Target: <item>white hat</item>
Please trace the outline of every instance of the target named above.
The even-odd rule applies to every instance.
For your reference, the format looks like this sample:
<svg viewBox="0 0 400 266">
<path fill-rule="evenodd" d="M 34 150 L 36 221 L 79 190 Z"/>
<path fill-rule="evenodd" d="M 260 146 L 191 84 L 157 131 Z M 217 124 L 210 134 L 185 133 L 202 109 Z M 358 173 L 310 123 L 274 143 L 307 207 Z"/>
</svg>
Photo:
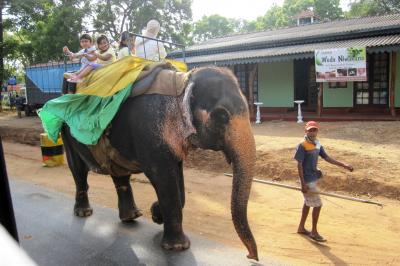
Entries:
<svg viewBox="0 0 400 266">
<path fill-rule="evenodd" d="M 160 30 L 160 23 L 156 20 L 150 20 L 147 24 L 146 28 L 143 34 L 143 35 L 147 37 L 156 38 Z"/>
</svg>

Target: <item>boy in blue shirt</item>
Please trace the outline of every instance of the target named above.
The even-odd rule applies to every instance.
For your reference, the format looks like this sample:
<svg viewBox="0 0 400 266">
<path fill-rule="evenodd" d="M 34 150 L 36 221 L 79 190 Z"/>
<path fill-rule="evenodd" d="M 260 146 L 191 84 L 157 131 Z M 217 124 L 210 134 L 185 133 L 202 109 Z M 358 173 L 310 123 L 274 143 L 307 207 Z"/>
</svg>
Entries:
<svg viewBox="0 0 400 266">
<path fill-rule="evenodd" d="M 317 181 L 322 175 L 321 171 L 317 168 L 318 158 L 320 156 L 326 161 L 332 164 L 343 167 L 349 171 L 353 171 L 353 167 L 351 165 L 340 162 L 328 156 L 323 147 L 317 139 L 317 136 L 319 127 L 316 121 L 309 121 L 305 127 L 305 134 L 304 141 L 297 146 L 296 152 L 294 157 L 298 162 L 298 171 L 301 184 L 301 190 L 305 199 L 302 211 L 302 214 L 299 226 L 297 232 L 308 236 L 314 240 L 320 242 L 325 242 L 326 240 L 317 232 L 317 224 L 322 204 L 317 187 Z M 310 232 L 305 229 L 305 224 L 309 211 L 310 207 L 313 207 L 312 216 L 312 230 Z"/>
</svg>

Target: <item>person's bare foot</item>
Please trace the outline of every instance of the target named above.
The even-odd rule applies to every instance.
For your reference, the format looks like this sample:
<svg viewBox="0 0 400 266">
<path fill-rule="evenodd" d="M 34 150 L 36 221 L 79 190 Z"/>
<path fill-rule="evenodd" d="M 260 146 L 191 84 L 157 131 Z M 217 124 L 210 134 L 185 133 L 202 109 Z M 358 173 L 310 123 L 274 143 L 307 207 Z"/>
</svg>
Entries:
<svg viewBox="0 0 400 266">
<path fill-rule="evenodd" d="M 78 77 L 74 77 L 74 78 L 67 79 L 68 82 L 73 83 L 79 83 L 83 82 L 83 79 L 82 79 Z"/>
<path fill-rule="evenodd" d="M 75 73 L 71 73 L 67 72 L 65 73 L 64 74 L 64 78 L 69 79 L 76 77 Z"/>
</svg>

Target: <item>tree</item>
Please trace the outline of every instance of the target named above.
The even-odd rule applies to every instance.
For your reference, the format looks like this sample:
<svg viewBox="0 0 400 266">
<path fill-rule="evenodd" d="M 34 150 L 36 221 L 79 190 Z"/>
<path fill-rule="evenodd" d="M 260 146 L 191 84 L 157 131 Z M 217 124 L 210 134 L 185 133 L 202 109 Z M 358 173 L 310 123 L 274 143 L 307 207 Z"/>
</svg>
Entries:
<svg viewBox="0 0 400 266">
<path fill-rule="evenodd" d="M 297 15 L 302 11 L 313 8 L 314 6 L 314 0 L 284 0 L 283 7 L 282 5 L 283 13 L 286 15 L 287 19 L 288 26 L 291 25 L 296 25 L 297 21 L 298 20 L 294 17 Z"/>
<path fill-rule="evenodd" d="M 304 10 L 310 9 L 314 10 L 315 14 L 323 20 L 334 20 L 343 17 L 343 11 L 340 6 L 340 0 L 285 0 L 283 5 L 284 13 L 292 20 L 291 24 L 293 25 L 297 22 L 293 18 L 299 13 Z"/>
<path fill-rule="evenodd" d="M 193 29 L 193 40 L 197 42 L 206 40 L 212 38 L 223 36 L 234 33 L 240 32 L 246 24 L 245 20 L 240 20 L 228 18 L 218 15 L 211 15 L 209 16 L 204 16 L 198 21 L 194 24 Z"/>
<path fill-rule="evenodd" d="M 3 60 L 4 54 L 3 31 L 3 10 L 5 6 L 5 2 L 4 0 L 0 0 L 0 41 L 0 92 L 2 89 L 4 77 L 4 62 Z M 1 103 L 0 105 L 0 111 L 1 109 Z"/>
<path fill-rule="evenodd" d="M 266 13 L 262 19 L 263 23 L 263 28 L 266 29 L 270 29 L 277 28 L 289 25 L 290 19 L 290 18 L 283 7 L 278 6 L 274 4 Z"/>
<path fill-rule="evenodd" d="M 345 17 L 342 9 L 340 6 L 340 0 L 332 0 L 328 1 L 324 0 L 315 0 L 314 6 L 314 10 L 317 15 L 322 19 L 334 20 Z"/>
<path fill-rule="evenodd" d="M 51 60 L 58 60 L 62 59 L 62 47 L 67 44 L 74 50 L 79 49 L 78 35 L 82 30 L 82 22 L 85 15 L 88 11 L 88 1 L 78 0 L 65 0 L 56 2 L 51 0 L 13 0 L 8 11 L 10 15 L 10 22 L 13 32 L 19 40 L 19 45 L 15 48 L 20 54 L 20 59 L 24 65 L 29 64 L 47 62 Z"/>
<path fill-rule="evenodd" d="M 31 34 L 31 40 L 36 62 L 46 62 L 50 60 L 60 60 L 63 58 L 62 49 L 63 46 L 67 45 L 75 50 L 79 50 L 79 33 L 83 31 L 82 22 L 85 15 L 85 8 L 79 8 L 69 1 L 70 2 L 54 7 L 50 16 L 42 23 L 37 23 L 37 34 Z"/>
<path fill-rule="evenodd" d="M 127 30 L 131 32 L 140 33 L 150 19 L 157 19 L 161 25 L 160 38 L 180 43 L 184 43 L 188 42 L 188 37 L 191 29 L 190 24 L 192 17 L 191 4 L 193 0 L 156 0 L 152 1 L 138 0 L 97 0 L 94 6 L 93 18 L 92 18 L 94 29 L 100 32 L 106 33 L 117 41 L 122 31 Z"/>
<path fill-rule="evenodd" d="M 295 18 L 297 14 L 304 10 L 308 10 L 312 9 L 316 12 L 314 13 L 323 20 L 332 20 L 337 19 L 343 17 L 343 12 L 340 6 L 340 0 L 285 0 L 282 6 L 279 6 L 275 4 L 266 12 L 264 16 L 258 18 L 254 21 L 248 23 L 246 29 L 249 31 L 254 30 L 273 29 L 287 26 L 291 26 L 296 25 L 297 22 Z"/>
<path fill-rule="evenodd" d="M 347 17 L 357 17 L 372 16 L 389 14 L 398 13 L 400 12 L 400 1 L 396 0 L 359 0 L 350 3 L 350 10 L 347 15 Z"/>
</svg>

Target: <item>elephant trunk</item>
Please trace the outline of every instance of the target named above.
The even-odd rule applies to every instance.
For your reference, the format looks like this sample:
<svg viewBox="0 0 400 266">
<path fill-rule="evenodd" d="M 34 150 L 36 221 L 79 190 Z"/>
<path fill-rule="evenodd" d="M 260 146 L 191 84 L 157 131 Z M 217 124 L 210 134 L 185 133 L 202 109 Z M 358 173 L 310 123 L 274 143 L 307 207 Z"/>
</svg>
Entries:
<svg viewBox="0 0 400 266">
<path fill-rule="evenodd" d="M 247 214 L 247 206 L 252 183 L 253 171 L 255 163 L 256 157 L 255 141 L 252 133 L 250 123 L 247 115 L 240 116 L 232 117 L 230 124 L 228 132 L 227 130 L 226 141 L 227 146 L 226 152 L 231 159 L 233 170 L 233 178 L 231 200 L 231 209 L 233 224 L 238 235 L 248 250 L 248 258 L 258 260 L 257 246 L 254 238 L 248 223 Z"/>
</svg>

